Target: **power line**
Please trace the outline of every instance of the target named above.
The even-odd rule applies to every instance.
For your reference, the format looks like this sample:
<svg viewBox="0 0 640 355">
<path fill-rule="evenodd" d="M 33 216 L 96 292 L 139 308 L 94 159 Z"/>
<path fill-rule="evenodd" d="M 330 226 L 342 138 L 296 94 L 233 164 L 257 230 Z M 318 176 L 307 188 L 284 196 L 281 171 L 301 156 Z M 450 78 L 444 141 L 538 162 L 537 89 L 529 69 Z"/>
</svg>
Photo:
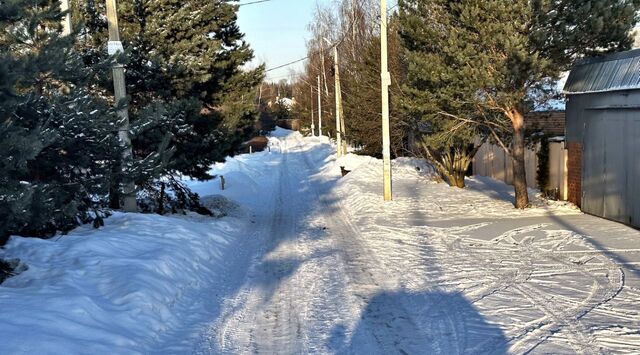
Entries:
<svg viewBox="0 0 640 355">
<path fill-rule="evenodd" d="M 245 3 L 241 3 L 236 6 L 241 7 L 243 6 L 256 4 L 268 2 L 273 0 L 257 0 L 255 1 Z"/>
<path fill-rule="evenodd" d="M 309 57 L 307 56 L 305 57 L 288 63 L 271 68 L 268 69 L 264 71 L 267 72 L 268 72 L 285 67 L 308 59 Z"/>
<path fill-rule="evenodd" d="M 322 47 L 321 49 L 317 49 L 310 54 L 304 57 L 294 61 L 268 69 L 264 72 L 269 72 L 275 70 L 294 64 L 301 62 L 308 59 L 313 55 L 317 53 L 322 52 Z M 355 25 L 355 18 L 353 18 L 350 23 L 347 27 L 347 31 L 344 32 L 339 40 L 333 44 L 330 44 L 329 48 L 336 47 L 343 43 L 347 36 L 350 28 Z M 271 0 L 259 0 L 262 1 L 273 1 Z"/>
<path fill-rule="evenodd" d="M 322 49 L 317 49 L 310 54 L 304 57 L 294 61 L 271 68 L 264 71 L 269 72 L 301 62 L 310 58 L 310 56 L 322 51 Z M 339 46 L 345 40 L 350 28 L 355 24 L 356 19 L 352 17 L 351 22 L 347 27 L 347 30 L 335 44 L 329 46 L 330 49 L 335 46 Z M 273 0 L 258 0 L 248 3 L 242 4 L 239 6 L 271 1 Z M 389 12 L 395 8 L 398 7 L 399 3 L 396 3 L 395 5 L 387 9 L 387 12 Z M 361 8 L 370 15 L 372 15 L 368 7 Z M 377 17 L 379 21 L 379 16 L 377 16 Z"/>
</svg>

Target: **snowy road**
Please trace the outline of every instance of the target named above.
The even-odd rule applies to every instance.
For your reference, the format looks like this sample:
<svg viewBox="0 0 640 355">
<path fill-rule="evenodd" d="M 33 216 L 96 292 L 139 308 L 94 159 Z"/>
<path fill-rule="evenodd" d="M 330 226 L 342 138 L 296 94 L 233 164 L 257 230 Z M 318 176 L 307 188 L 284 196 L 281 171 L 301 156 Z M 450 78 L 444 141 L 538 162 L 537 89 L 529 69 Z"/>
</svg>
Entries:
<svg viewBox="0 0 640 355">
<path fill-rule="evenodd" d="M 210 352 L 239 353 L 282 353 L 339 352 L 347 349 L 385 353 L 398 352 L 417 353 L 438 345 L 432 340 L 448 338 L 438 336 L 439 332 L 457 332 L 445 323 L 429 329 L 429 337 L 424 336 L 426 329 L 421 328 L 400 298 L 386 296 L 384 289 L 393 289 L 395 285 L 388 284 L 390 277 L 376 258 L 359 239 L 358 229 L 350 223 L 339 202 L 331 198 L 325 187 L 331 183 L 316 181 L 312 176 L 318 173 L 299 140 L 282 140 L 282 153 L 277 169 L 278 185 L 273 197 L 275 202 L 272 209 L 260 218 L 257 228 L 265 231 L 265 247 L 258 254 L 250 268 L 245 284 L 236 297 L 227 301 L 223 315 L 212 329 L 215 335 L 208 344 Z M 367 312 L 361 317 L 357 316 L 366 306 Z M 348 338 L 355 344 L 346 344 Z M 354 335 L 355 325 L 360 327 Z"/>
<path fill-rule="evenodd" d="M 424 161 L 400 158 L 393 162 L 394 201 L 382 203 L 382 161 L 352 154 L 336 160 L 327 138 L 304 138 L 299 134 L 278 129 L 270 140 L 270 151 L 231 157 L 211 168 L 211 174 L 226 177 L 223 191 L 218 180 L 188 182 L 208 206 L 228 212 L 224 219 L 192 215 L 115 214 L 98 231 L 86 226 L 53 240 L 13 237 L 0 252 L 0 259 L 20 259 L 25 271 L 0 285 L 0 354 L 307 354 L 640 354 L 640 231 L 583 214 L 569 204 L 542 200 L 532 192 L 533 208 L 522 211 L 512 208 L 512 187 L 486 178 L 471 178 L 463 191 L 436 182 Z M 352 171 L 342 178 L 340 166 Z"/>
<path fill-rule="evenodd" d="M 639 288 L 625 285 L 625 269 L 590 245 L 582 235 L 542 222 L 501 230 L 500 212 L 507 220 L 519 218 L 494 198 L 485 201 L 475 197 L 466 209 L 457 195 L 456 216 L 470 218 L 468 223 L 457 223 L 441 212 L 448 202 L 445 197 L 434 198 L 434 191 L 425 199 L 437 205 L 437 210 L 420 201 L 417 190 L 426 190 L 414 170 L 405 169 L 395 174 L 397 194 L 406 198 L 385 206 L 378 201 L 377 190 L 366 185 L 378 182 L 376 161 L 364 159 L 358 170 L 341 180 L 327 171 L 328 145 L 309 144 L 296 134 L 274 140 L 282 154 L 275 154 L 272 174 L 277 182 L 269 195 L 270 207 L 257 217 L 256 226 L 262 245 L 249 263 L 244 283 L 235 295 L 225 301 L 221 315 L 204 332 L 197 353 L 341 353 L 378 354 L 577 353 L 633 352 L 640 349 L 640 315 L 637 310 Z M 576 214 L 574 210 L 543 206 L 526 212 L 531 216 L 553 214 Z M 476 235 L 477 230 L 490 234 L 489 238 Z"/>
<path fill-rule="evenodd" d="M 196 215 L 114 214 L 100 230 L 85 225 L 66 235 L 47 240 L 13 237 L 0 251 L 0 259 L 17 260 L 23 272 L 0 284 L 0 354 L 547 354 L 640 354 L 640 231 L 581 213 L 570 204 L 542 200 L 531 191 L 533 207 L 523 211 L 512 208 L 512 188 L 489 178 L 470 178 L 466 190 L 454 189 L 436 181 L 424 161 L 402 158 L 393 161 L 394 201 L 382 202 L 382 161 L 350 154 L 337 160 L 327 138 L 308 138 L 279 128 L 270 139 L 270 151 L 231 157 L 211 168 L 211 174 L 226 177 L 224 190 L 219 180 L 187 182 L 207 206 L 228 214 L 223 219 Z M 341 178 L 341 165 L 352 172 Z"/>
</svg>

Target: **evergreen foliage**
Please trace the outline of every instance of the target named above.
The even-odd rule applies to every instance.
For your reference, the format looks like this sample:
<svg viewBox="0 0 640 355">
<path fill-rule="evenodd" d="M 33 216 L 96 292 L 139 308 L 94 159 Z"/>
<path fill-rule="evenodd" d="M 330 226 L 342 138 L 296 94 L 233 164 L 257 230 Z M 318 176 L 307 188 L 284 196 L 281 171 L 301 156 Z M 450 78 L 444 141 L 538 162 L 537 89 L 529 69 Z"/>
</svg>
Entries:
<svg viewBox="0 0 640 355">
<path fill-rule="evenodd" d="M 264 68 L 246 71 L 240 69 L 253 58 L 253 53 L 246 43 L 236 23 L 236 6 L 222 0 L 207 1 L 197 0 L 180 1 L 172 0 L 135 0 L 120 3 L 118 9 L 122 40 L 127 53 L 127 89 L 131 99 L 130 104 L 132 125 L 143 126 L 154 117 L 158 120 L 153 128 L 148 127 L 132 140 L 136 155 L 157 151 L 166 133 L 172 133 L 171 146 L 176 148 L 174 157 L 165 168 L 166 174 L 179 173 L 201 179 L 212 178 L 206 173 L 210 164 L 233 154 L 252 132 L 257 116 L 254 98 L 256 89 L 264 75 Z M 103 2 L 77 1 L 73 5 L 75 17 L 84 19 L 87 30 L 85 47 L 88 61 L 95 59 L 94 48 L 105 48 L 107 37 L 105 19 L 99 15 L 105 11 Z"/>
<path fill-rule="evenodd" d="M 347 62 L 343 75 L 345 89 L 343 95 L 347 138 L 350 144 L 361 147 L 360 153 L 378 157 L 382 156 L 382 135 L 380 90 L 381 86 L 380 67 L 380 35 L 375 35 L 365 44 L 357 61 Z M 389 70 L 391 75 L 390 98 L 390 120 L 391 152 L 394 157 L 404 156 L 411 150 L 410 143 L 413 128 L 410 120 L 411 116 L 406 114 L 399 104 L 399 100 L 403 97 L 402 90 L 402 84 L 406 79 L 407 73 L 406 63 L 398 32 L 399 24 L 396 17 L 392 17 L 389 23 L 388 47 L 389 51 Z"/>
<path fill-rule="evenodd" d="M 523 208 L 528 205 L 528 200 L 524 162 L 524 115 L 532 108 L 535 101 L 544 103 L 552 92 L 553 85 L 562 71 L 568 70 L 573 62 L 583 56 L 628 49 L 631 42 L 630 33 L 636 21 L 636 13 L 640 4 L 639 0 L 517 0 L 513 1 L 491 0 L 401 0 L 399 4 L 403 38 L 411 54 L 410 68 L 417 77 L 410 86 L 419 91 L 428 90 L 433 82 L 446 89 L 446 83 L 458 83 L 449 90 L 463 90 L 459 93 L 444 93 L 458 102 L 457 106 L 449 107 L 438 105 L 437 109 L 444 109 L 459 121 L 480 126 L 502 145 L 512 158 L 514 169 L 514 184 L 516 192 L 516 207 Z M 476 113 L 473 117 L 461 116 L 459 111 L 472 111 L 475 105 Z"/>
<path fill-rule="evenodd" d="M 62 17 L 59 2 L 50 0 L 14 0 L 0 6 L 0 116 L 0 245 L 9 234 L 36 236 L 48 236 L 59 230 L 68 230 L 83 222 L 95 221 L 98 226 L 103 215 L 100 209 L 111 178 L 111 167 L 120 151 L 116 133 L 117 119 L 113 111 L 104 101 L 91 97 L 88 93 L 89 82 L 97 75 L 92 68 L 84 66 L 80 56 L 73 48 L 74 36 L 60 37 L 60 22 Z"/>
<path fill-rule="evenodd" d="M 119 12 L 126 53 L 112 58 L 106 54 L 107 29 L 104 2 L 72 0 L 74 26 L 78 31 L 69 36 L 62 37 L 60 2 L 53 0 L 13 0 L 0 3 L 0 244 L 11 234 L 45 237 L 90 221 L 100 227 L 109 201 L 114 205 L 120 181 L 131 178 L 142 191 L 142 209 L 163 213 L 168 210 L 194 209 L 204 213 L 196 196 L 175 178 L 184 174 L 200 179 L 212 178 L 208 173 L 210 164 L 234 153 L 238 147 L 252 132 L 256 116 L 254 90 L 263 78 L 263 67 L 245 72 L 241 67 L 252 59 L 252 53 L 235 23 L 237 7 L 225 1 L 154 1 L 138 0 L 120 3 Z M 115 110 L 127 104 L 130 112 L 135 161 L 123 165 L 118 130 L 121 124 Z M 114 103 L 110 67 L 114 59 L 126 65 L 129 101 Z M 155 199 L 150 205 L 149 195 Z"/>
<path fill-rule="evenodd" d="M 401 23 L 400 32 L 406 52 L 408 64 L 408 74 L 403 89 L 405 95 L 399 100 L 407 115 L 414 117 L 422 154 L 435 165 L 439 173 L 451 186 L 464 187 L 465 174 L 479 145 L 474 148 L 474 144 L 479 137 L 482 142 L 486 134 L 478 125 L 470 124 L 483 115 L 492 114 L 475 104 L 472 99 L 479 88 L 473 80 L 472 66 L 460 67 L 458 63 L 473 57 L 477 48 L 468 45 L 465 41 L 447 40 L 447 35 L 439 24 L 445 24 L 452 28 L 448 12 L 443 9 L 441 13 L 431 11 L 434 7 L 416 3 L 416 12 L 401 11 L 400 18 Z M 427 26 L 419 25 L 420 21 L 426 17 L 438 19 L 436 23 Z M 402 3 L 406 7 L 410 4 Z"/>
</svg>

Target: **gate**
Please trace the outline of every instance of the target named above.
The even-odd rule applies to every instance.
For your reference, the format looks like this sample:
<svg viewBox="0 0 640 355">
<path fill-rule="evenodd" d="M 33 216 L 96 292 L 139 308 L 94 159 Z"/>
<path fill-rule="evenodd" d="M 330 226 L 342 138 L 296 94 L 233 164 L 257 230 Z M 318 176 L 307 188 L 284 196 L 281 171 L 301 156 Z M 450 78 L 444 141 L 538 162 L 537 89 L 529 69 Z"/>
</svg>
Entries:
<svg viewBox="0 0 640 355">
<path fill-rule="evenodd" d="M 640 227 L 640 113 L 637 109 L 603 109 L 584 111 L 587 116 L 583 139 L 583 166 L 582 183 L 583 189 L 582 208 L 585 212 Z"/>
</svg>

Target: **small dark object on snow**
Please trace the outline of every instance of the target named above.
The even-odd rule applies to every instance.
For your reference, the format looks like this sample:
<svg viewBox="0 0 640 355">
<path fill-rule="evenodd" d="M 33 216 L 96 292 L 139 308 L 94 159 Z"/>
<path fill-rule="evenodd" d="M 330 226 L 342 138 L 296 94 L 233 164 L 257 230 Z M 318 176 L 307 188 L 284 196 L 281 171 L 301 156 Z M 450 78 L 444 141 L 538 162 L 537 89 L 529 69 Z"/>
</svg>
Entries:
<svg viewBox="0 0 640 355">
<path fill-rule="evenodd" d="M 26 266 L 20 267 L 20 260 L 18 259 L 8 260 L 4 260 L 0 259 L 0 284 L 7 279 L 18 274 L 22 271 L 26 270 Z"/>
<path fill-rule="evenodd" d="M 225 180 L 224 176 L 220 175 L 220 182 L 221 190 L 225 190 Z"/>
<path fill-rule="evenodd" d="M 198 206 L 195 211 L 197 213 L 201 215 L 212 216 L 213 218 L 214 214 L 210 209 L 209 209 L 203 206 Z"/>
<path fill-rule="evenodd" d="M 101 227 L 104 227 L 105 223 L 104 224 L 104 219 L 100 216 L 96 216 L 94 220 L 93 221 L 93 227 L 97 229 Z"/>
<path fill-rule="evenodd" d="M 350 170 L 346 170 L 344 166 L 340 166 L 342 176 L 344 177 L 345 176 L 352 171 Z"/>
</svg>

